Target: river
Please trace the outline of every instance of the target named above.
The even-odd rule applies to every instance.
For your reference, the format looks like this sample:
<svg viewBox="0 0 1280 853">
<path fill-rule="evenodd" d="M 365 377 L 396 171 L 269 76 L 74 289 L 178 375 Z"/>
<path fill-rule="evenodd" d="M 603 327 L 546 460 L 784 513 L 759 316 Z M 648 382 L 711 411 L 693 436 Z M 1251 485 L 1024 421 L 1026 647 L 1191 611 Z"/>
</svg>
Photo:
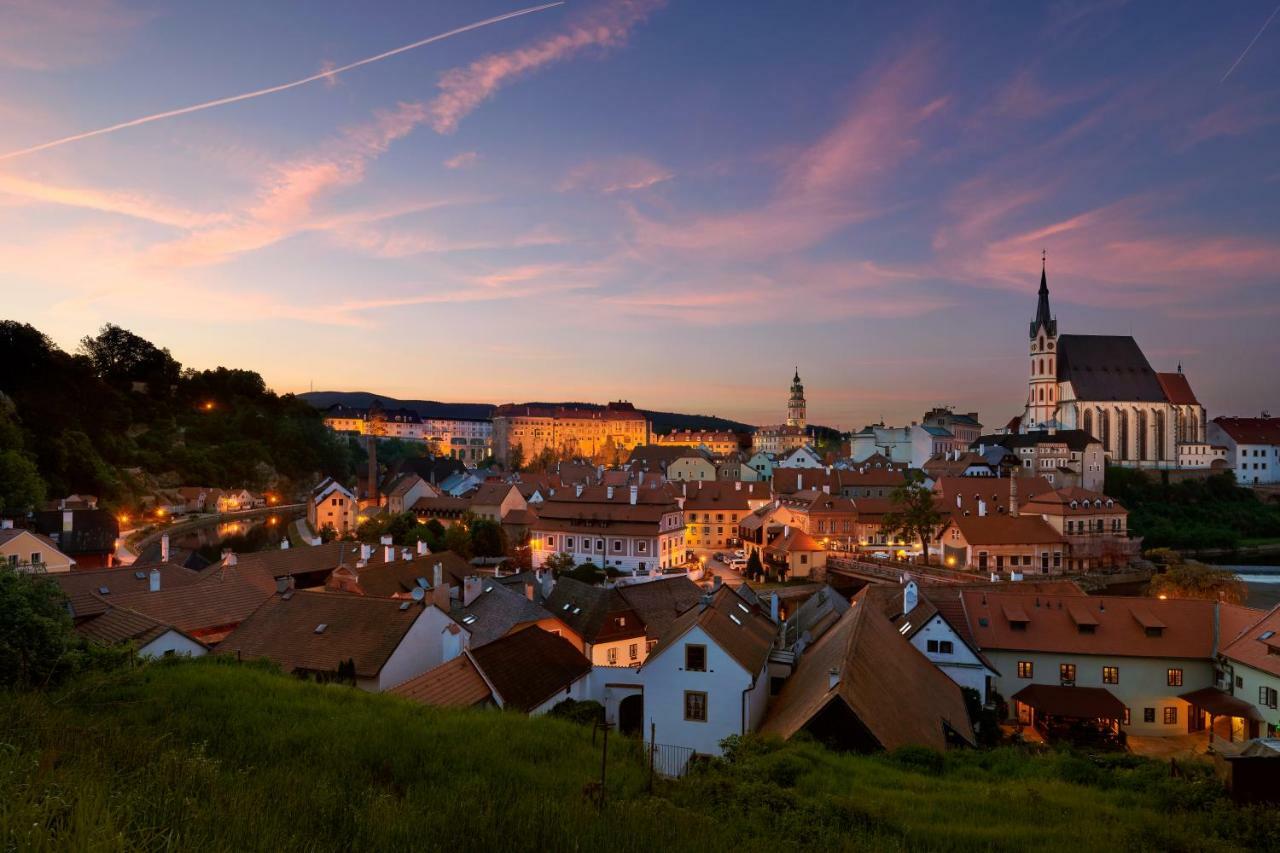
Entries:
<svg viewBox="0 0 1280 853">
<path fill-rule="evenodd" d="M 1238 577 L 1245 582 L 1249 589 L 1249 596 L 1246 602 L 1248 606 L 1261 609 L 1270 609 L 1280 603 L 1280 565 L 1269 564 L 1276 560 L 1274 553 L 1255 557 L 1226 556 L 1222 558 L 1223 562 L 1205 560 L 1223 568 L 1235 571 Z M 1258 564 L 1251 563 L 1256 560 Z"/>
</svg>

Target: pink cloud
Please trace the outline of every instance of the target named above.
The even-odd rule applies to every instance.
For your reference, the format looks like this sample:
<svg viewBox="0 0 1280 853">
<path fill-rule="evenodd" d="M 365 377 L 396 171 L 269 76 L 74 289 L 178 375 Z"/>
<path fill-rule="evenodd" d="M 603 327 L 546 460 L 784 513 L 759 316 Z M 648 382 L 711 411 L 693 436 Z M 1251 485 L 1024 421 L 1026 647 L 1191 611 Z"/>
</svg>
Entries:
<svg viewBox="0 0 1280 853">
<path fill-rule="evenodd" d="M 774 192 L 762 203 L 743 211 L 660 221 L 632 210 L 636 243 L 667 249 L 711 252 L 741 257 L 773 256 L 808 248 L 848 225 L 875 217 L 893 207 L 879 195 L 897 167 L 922 147 L 916 135 L 923 124 L 946 107 L 947 99 L 927 92 L 932 71 L 923 47 L 904 55 L 887 67 L 866 75 L 870 82 L 838 125 L 784 164 L 784 172 Z"/>
<path fill-rule="evenodd" d="M 8 174 L 0 173 L 0 196 L 8 196 L 30 203 L 52 204 L 121 215 L 183 229 L 210 225 L 225 219 L 222 215 L 201 213 L 165 203 L 138 193 L 54 184 Z"/>
<path fill-rule="evenodd" d="M 610 48 L 622 45 L 634 27 L 663 5 L 665 0 L 615 0 L 582 17 L 565 31 L 512 51 L 490 54 L 467 65 L 445 73 L 438 84 L 441 91 L 429 106 L 433 128 L 441 134 L 453 132 L 461 120 L 505 85 L 539 68 L 563 61 L 589 48 Z"/>
<path fill-rule="evenodd" d="M 620 156 L 589 161 L 573 168 L 556 187 L 559 192 L 586 190 L 608 194 L 612 193 L 645 189 L 671 179 L 674 175 L 671 171 L 647 158 L 636 156 Z"/>
<path fill-rule="evenodd" d="M 474 151 L 465 151 L 445 160 L 443 164 L 448 169 L 454 170 L 471 167 L 478 161 L 479 157 L 478 153 Z"/>
<path fill-rule="evenodd" d="M 126 34 L 146 21 L 149 15 L 125 7 L 114 0 L 5 0 L 0 11 L 0 66 L 37 71 L 89 64 L 102 60 L 120 47 Z"/>
</svg>

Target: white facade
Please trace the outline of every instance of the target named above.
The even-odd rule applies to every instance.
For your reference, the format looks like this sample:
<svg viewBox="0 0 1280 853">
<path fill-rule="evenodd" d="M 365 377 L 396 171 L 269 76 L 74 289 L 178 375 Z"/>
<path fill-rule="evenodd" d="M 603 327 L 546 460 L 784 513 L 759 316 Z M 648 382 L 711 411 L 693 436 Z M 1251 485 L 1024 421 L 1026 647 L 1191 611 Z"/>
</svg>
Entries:
<svg viewBox="0 0 1280 853">
<path fill-rule="evenodd" d="M 1177 448 L 1178 456 L 1178 468 L 1183 469 L 1204 469 L 1213 468 L 1217 462 L 1220 466 L 1229 464 L 1227 448 L 1205 442 L 1179 444 Z"/>
<path fill-rule="evenodd" d="M 1272 444 L 1250 444 L 1238 443 L 1226 429 L 1211 421 L 1208 425 L 1209 442 L 1226 448 L 1226 458 L 1236 477 L 1238 483 L 1247 485 L 1256 484 L 1272 484 L 1280 482 L 1280 445 Z"/>
<path fill-rule="evenodd" d="M 1061 681 L 1060 665 L 1075 666 L 1075 686 L 1103 688 L 1109 691 L 1129 709 L 1130 719 L 1122 727 L 1127 733 L 1145 736 L 1167 736 L 1187 733 L 1190 705 L 1177 696 L 1214 685 L 1214 667 L 1211 660 L 1090 655 L 1049 652 L 986 650 L 985 654 L 1001 674 L 995 679 L 996 689 L 1009 706 L 1010 719 L 1018 719 L 1019 710 L 1012 696 L 1031 684 L 1060 685 Z M 1117 683 L 1105 683 L 1104 667 L 1116 667 Z M 1181 684 L 1170 684 L 1170 670 L 1181 671 L 1176 675 Z M 1031 663 L 1029 678 L 1024 666 L 1021 670 L 1019 663 Z M 1166 709 L 1173 709 L 1172 720 L 1166 723 Z"/>
<path fill-rule="evenodd" d="M 912 458 L 912 427 L 887 427 L 882 424 L 867 427 L 851 436 L 851 459 L 855 462 L 860 462 L 880 453 L 892 462 L 901 463 L 910 463 Z"/>
<path fill-rule="evenodd" d="M 528 716 L 538 716 L 546 713 L 561 702 L 567 699 L 578 701 L 590 700 L 595 698 L 592 694 L 592 683 L 591 672 L 589 671 L 573 682 L 565 689 L 560 691 L 530 711 Z"/>
<path fill-rule="evenodd" d="M 359 679 L 356 685 L 371 692 L 381 692 L 423 673 L 456 656 L 459 646 L 467 643 L 470 635 L 463 629 L 459 629 L 450 617 L 434 605 L 427 605 L 402 638 L 398 646 L 385 663 L 375 679 Z M 455 640 L 458 635 L 464 636 L 460 644 Z M 452 652 L 446 658 L 446 651 Z"/>
<path fill-rule="evenodd" d="M 136 650 L 140 658 L 158 658 L 169 654 L 193 657 L 199 657 L 208 653 L 208 648 L 176 630 L 170 629 L 160 636 Z"/>
<path fill-rule="evenodd" d="M 684 551 L 684 527 L 682 513 L 677 511 L 664 514 L 651 533 L 642 534 L 610 532 L 608 526 L 595 526 L 584 524 L 579 530 L 555 531 L 539 530 L 537 524 L 533 525 L 530 538 L 533 568 L 540 568 L 548 557 L 558 553 L 569 553 L 577 564 L 591 562 L 598 566 L 614 568 L 625 573 L 646 573 L 673 566 L 683 561 Z"/>
<path fill-rule="evenodd" d="M 1225 663 L 1226 676 L 1231 680 L 1227 690 L 1236 697 L 1254 705 L 1272 732 L 1280 732 L 1280 686 L 1280 676 L 1226 658 Z M 1269 732 L 1264 730 L 1259 733 L 1264 737 L 1269 736 Z"/>
<path fill-rule="evenodd" d="M 988 688 L 988 679 L 995 679 L 997 674 L 979 658 L 940 615 L 934 613 L 927 623 L 910 636 L 910 643 L 945 674 L 962 687 L 968 687 L 977 691 L 984 705 L 989 701 Z M 910 613 L 904 618 L 910 623 Z"/>
<path fill-rule="evenodd" d="M 754 731 L 762 720 L 767 706 L 769 691 L 766 662 L 760 673 L 750 673 L 698 626 L 694 626 L 675 642 L 647 660 L 637 673 L 644 695 L 644 734 L 648 739 L 651 724 L 655 726 L 654 740 L 658 743 L 692 748 L 699 753 L 717 755 L 721 754 L 720 741 L 730 735 Z M 691 644 L 705 647 L 706 671 L 685 671 L 686 649 Z M 686 719 L 686 702 L 688 693 L 705 694 L 705 720 Z"/>
<path fill-rule="evenodd" d="M 821 459 L 813 449 L 807 445 L 793 449 L 773 464 L 775 468 L 803 468 L 812 469 L 825 467 Z"/>
</svg>

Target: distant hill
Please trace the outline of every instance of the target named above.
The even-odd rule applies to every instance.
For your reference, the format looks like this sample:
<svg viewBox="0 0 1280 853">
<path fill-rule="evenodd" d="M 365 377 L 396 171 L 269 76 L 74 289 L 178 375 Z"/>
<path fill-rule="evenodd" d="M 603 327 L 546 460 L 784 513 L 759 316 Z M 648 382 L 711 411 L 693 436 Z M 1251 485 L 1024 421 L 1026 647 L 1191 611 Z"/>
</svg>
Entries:
<svg viewBox="0 0 1280 853">
<path fill-rule="evenodd" d="M 385 407 L 400 407 L 412 409 L 424 418 L 456 418 L 489 419 L 496 407 L 490 404 L 474 403 L 447 403 L 425 400 L 403 400 L 361 391 L 352 392 L 320 391 L 300 393 L 297 397 L 322 410 L 335 404 L 364 409 L 376 398 Z M 663 434 L 682 429 L 748 432 L 755 428 L 751 425 L 714 416 L 688 414 L 640 409 L 649 418 L 656 433 Z M 569 405 L 594 409 L 605 408 L 597 403 L 529 401 L 528 405 L 543 406 Z"/>
</svg>

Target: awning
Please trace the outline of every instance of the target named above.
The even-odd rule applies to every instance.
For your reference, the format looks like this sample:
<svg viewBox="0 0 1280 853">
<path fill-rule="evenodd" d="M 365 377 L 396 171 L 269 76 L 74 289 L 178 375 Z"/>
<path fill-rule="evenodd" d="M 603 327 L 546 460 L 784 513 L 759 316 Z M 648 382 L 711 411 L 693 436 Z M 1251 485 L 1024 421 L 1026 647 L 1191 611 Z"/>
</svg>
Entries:
<svg viewBox="0 0 1280 853">
<path fill-rule="evenodd" d="M 1207 687 L 1183 694 L 1177 697 L 1214 715 L 1237 717 L 1260 722 L 1266 722 L 1253 704 L 1212 687 Z"/>
<path fill-rule="evenodd" d="M 1098 688 L 1033 684 L 1016 693 L 1012 698 L 1034 708 L 1041 713 L 1056 716 L 1085 719 L 1123 719 L 1125 705 L 1105 688 Z"/>
</svg>

